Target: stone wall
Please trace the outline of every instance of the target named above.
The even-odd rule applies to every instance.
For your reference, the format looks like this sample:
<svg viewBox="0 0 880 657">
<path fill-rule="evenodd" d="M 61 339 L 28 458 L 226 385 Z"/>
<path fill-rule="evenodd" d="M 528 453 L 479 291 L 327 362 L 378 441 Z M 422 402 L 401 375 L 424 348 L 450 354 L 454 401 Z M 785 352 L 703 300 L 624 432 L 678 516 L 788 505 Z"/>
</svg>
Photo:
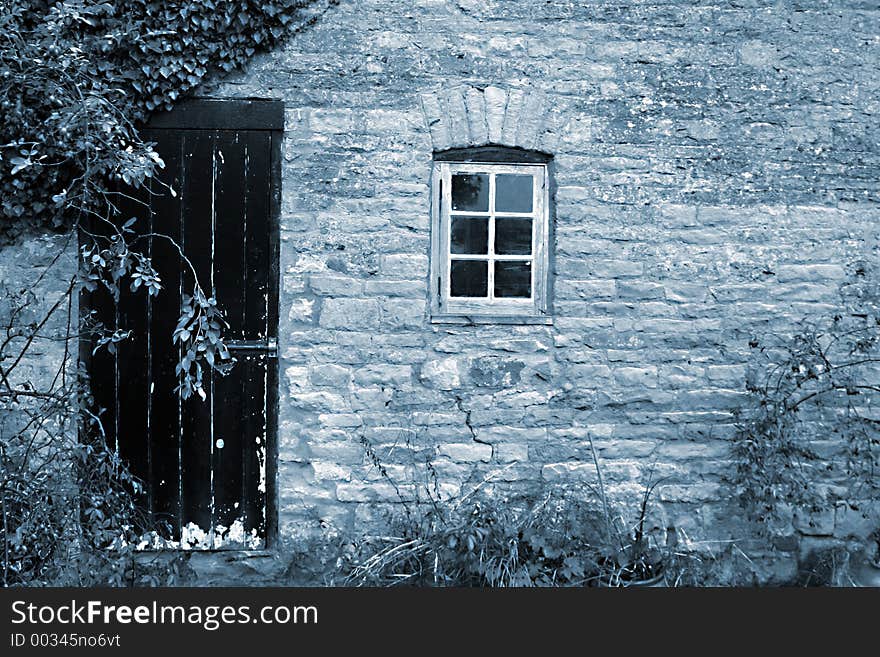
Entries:
<svg viewBox="0 0 880 657">
<path fill-rule="evenodd" d="M 594 479 L 587 436 L 592 436 L 610 479 L 634 486 L 653 468 L 668 479 L 658 490 L 666 524 L 707 540 L 746 540 L 740 514 L 725 488 L 734 411 L 745 402 L 744 377 L 752 337 L 791 332 L 802 318 L 830 309 L 852 260 L 868 256 L 880 213 L 877 201 L 880 14 L 871 2 L 695 2 L 680 0 L 613 2 L 430 0 L 343 0 L 324 19 L 216 90 L 220 95 L 282 97 L 287 106 L 283 166 L 279 507 L 282 538 L 314 522 L 369 527 L 371 503 L 393 502 L 398 495 L 365 455 L 364 438 L 396 481 L 411 482 L 413 463 L 430 454 L 445 494 L 454 494 L 465 481 L 494 471 L 498 489 L 515 491 L 545 483 Z M 507 143 L 503 115 L 516 102 L 519 117 L 541 116 L 523 145 L 552 153 L 554 165 L 553 326 L 432 325 L 428 318 L 429 178 L 433 148 L 494 142 Z M 832 520 L 822 534 L 850 531 Z"/>
<path fill-rule="evenodd" d="M 730 493 L 729 441 L 735 430 L 734 413 L 746 400 L 744 380 L 752 339 L 795 331 L 803 318 L 831 311 L 855 260 L 877 258 L 880 65 L 880 10 L 863 0 L 699 3 L 686 0 L 594 2 L 512 0 L 342 0 L 316 24 L 209 92 L 222 96 L 283 98 L 286 104 L 281 247 L 279 523 L 282 542 L 319 526 L 371 532 L 377 513 L 417 494 L 415 482 L 436 481 L 439 494 L 450 497 L 491 475 L 491 488 L 502 496 L 562 483 L 590 497 L 595 475 L 588 438 L 592 439 L 613 490 L 633 507 L 648 473 L 668 477 L 658 489 L 655 527 L 674 527 L 703 547 L 735 542 L 749 552 L 751 532 Z M 430 175 L 433 150 L 486 143 L 528 147 L 553 154 L 552 325 L 456 326 L 429 322 Z M 790 579 L 798 552 L 869 527 L 841 507 L 809 522 L 795 521 L 797 531 L 777 542 L 765 576 Z M 2 248 L 0 281 L 13 287 L 31 280 L 63 246 L 64 237 L 45 237 Z M 30 353 L 28 376 L 50 377 L 63 357 L 63 343 L 47 339 Z M 74 265 L 70 251 L 35 292 L 48 303 L 59 294 Z M 50 326 L 49 338 L 66 327 Z"/>
<path fill-rule="evenodd" d="M 6 372 L 10 370 L 9 383 L 12 388 L 48 392 L 62 384 L 59 372 L 65 356 L 65 341 L 70 364 L 77 356 L 78 345 L 76 340 L 77 306 L 76 299 L 69 299 L 67 291 L 76 268 L 76 240 L 68 235 L 44 235 L 27 237 L 16 244 L 0 246 L 0 344 L 0 366 Z M 31 419 L 26 413 L 43 403 L 39 399 L 0 397 L 0 437 L 10 437 Z M 41 327 L 30 342 L 31 327 Z M 73 338 L 67 341 L 68 329 Z M 49 418 L 50 431 L 53 420 Z"/>
</svg>

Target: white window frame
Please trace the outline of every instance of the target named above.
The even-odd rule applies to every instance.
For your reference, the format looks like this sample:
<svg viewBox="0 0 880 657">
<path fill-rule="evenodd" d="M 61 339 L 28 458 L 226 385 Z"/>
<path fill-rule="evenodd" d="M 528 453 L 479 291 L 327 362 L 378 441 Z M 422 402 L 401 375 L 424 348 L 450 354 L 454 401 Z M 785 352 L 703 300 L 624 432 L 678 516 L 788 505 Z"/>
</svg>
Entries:
<svg viewBox="0 0 880 657">
<path fill-rule="evenodd" d="M 549 227 L 549 192 L 548 169 L 546 164 L 530 163 L 515 164 L 509 163 L 436 161 L 434 165 L 432 180 L 431 314 L 433 323 L 534 323 L 551 324 L 552 320 L 548 313 Z M 494 255 L 495 195 L 495 178 L 497 174 L 531 175 L 533 179 L 533 200 L 531 213 L 498 213 L 505 217 L 528 217 L 532 219 L 532 256 Z M 489 256 L 454 254 L 450 253 L 451 217 L 457 215 L 489 217 Z M 452 259 L 489 261 L 488 298 L 450 297 L 450 269 Z M 451 201 L 451 177 L 459 173 L 489 173 L 489 212 L 453 211 Z M 494 298 L 494 261 L 517 261 L 532 260 L 531 298 Z"/>
</svg>

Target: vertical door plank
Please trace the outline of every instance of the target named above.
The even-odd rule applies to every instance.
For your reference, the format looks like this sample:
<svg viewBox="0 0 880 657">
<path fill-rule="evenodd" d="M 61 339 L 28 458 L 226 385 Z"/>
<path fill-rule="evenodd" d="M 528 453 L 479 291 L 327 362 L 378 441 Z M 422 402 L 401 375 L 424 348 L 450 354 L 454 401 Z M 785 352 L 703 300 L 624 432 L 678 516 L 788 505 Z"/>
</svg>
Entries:
<svg viewBox="0 0 880 657">
<path fill-rule="evenodd" d="M 245 302 L 245 336 L 250 339 L 260 339 L 268 337 L 268 309 L 270 254 L 269 231 L 269 223 L 271 199 L 271 170 L 270 165 L 271 133 L 263 131 L 252 131 L 247 133 L 247 153 L 245 174 L 246 180 L 247 210 L 247 228 L 245 255 L 246 287 Z"/>
<path fill-rule="evenodd" d="M 213 268 L 217 299 L 225 314 L 229 327 L 224 336 L 229 339 L 242 339 L 244 335 L 244 300 L 247 283 L 245 279 L 246 210 L 245 165 L 246 151 L 245 140 L 240 132 L 222 131 L 217 136 L 215 159 L 217 163 L 215 183 L 216 235 Z M 228 528 L 245 514 L 242 505 L 244 483 L 242 461 L 245 449 L 242 428 L 242 418 L 245 412 L 245 400 L 242 394 L 243 364 L 237 362 L 229 376 L 213 373 L 215 445 L 213 459 L 215 524 Z M 243 355 L 232 353 L 241 360 Z"/>
<path fill-rule="evenodd" d="M 277 498 L 277 449 L 276 445 L 278 414 L 278 356 L 276 352 L 267 361 L 268 370 L 266 380 L 265 404 L 266 424 L 264 455 L 264 483 L 261 501 L 264 521 L 264 526 L 260 533 L 268 547 L 277 535 L 277 506 L 273 503 Z M 282 195 L 282 167 L 281 148 L 284 134 L 280 131 L 272 131 L 270 139 L 270 163 L 269 176 L 271 185 L 268 218 L 266 229 L 269 241 L 268 322 L 267 329 L 269 337 L 277 340 L 278 334 L 280 243 L 280 230 L 279 226 Z"/>
<path fill-rule="evenodd" d="M 182 226 L 184 251 L 194 268 L 205 295 L 212 295 L 213 210 L 213 149 L 214 135 L 206 131 L 188 131 L 183 136 L 183 162 L 184 172 Z M 211 466 L 213 437 L 211 420 L 212 402 L 212 380 L 209 372 L 204 379 L 205 401 L 195 394 L 182 402 L 181 438 L 182 442 L 182 486 L 185 523 L 193 522 L 201 529 L 207 532 L 212 530 L 212 487 Z M 185 293 L 192 291 L 192 275 L 187 272 L 183 277 Z"/>
<path fill-rule="evenodd" d="M 181 241 L 182 136 L 180 131 L 158 130 L 145 132 L 145 138 L 156 142 L 156 149 L 166 164 L 151 187 L 152 232 L 158 234 L 151 239 L 150 247 L 153 265 L 159 274 L 163 286 L 160 294 L 152 299 L 150 323 L 151 354 L 150 371 L 151 382 L 150 427 L 150 442 L 152 458 L 152 474 L 153 516 L 157 529 L 165 538 L 174 539 L 179 538 L 182 516 L 181 499 L 180 456 L 181 445 L 179 427 L 180 414 L 179 397 L 176 391 L 178 380 L 175 370 L 180 351 L 171 339 L 180 310 L 180 295 L 182 264 L 176 245 Z M 165 185 L 170 185 L 174 192 L 173 196 Z"/>
<path fill-rule="evenodd" d="M 227 131 L 219 131 L 217 135 L 216 149 L 217 175 L 215 182 L 216 236 L 214 261 L 214 279 L 217 296 L 225 313 L 229 328 L 225 335 L 231 339 L 244 339 L 244 303 L 246 290 L 244 250 L 246 242 L 246 182 L 245 178 L 246 142 L 246 133 Z"/>
<path fill-rule="evenodd" d="M 246 186 L 247 214 L 245 257 L 246 294 L 245 299 L 245 334 L 250 339 L 269 339 L 269 290 L 271 253 L 269 237 L 269 223 L 272 199 L 271 174 L 271 136 L 270 132 L 252 131 L 247 134 Z M 258 354 L 248 359 L 243 374 L 242 397 L 246 406 L 243 421 L 244 450 L 243 454 L 244 502 L 246 513 L 246 530 L 256 529 L 260 537 L 265 535 L 266 482 L 268 419 L 266 387 L 269 357 L 265 354 Z"/>
<path fill-rule="evenodd" d="M 148 433 L 149 390 L 150 386 L 148 322 L 148 296 L 144 288 L 131 292 L 129 278 L 119 281 L 119 297 L 117 313 L 118 329 L 130 332 L 129 337 L 117 344 L 117 426 L 120 456 L 127 463 L 132 474 L 142 482 L 145 490 L 139 500 L 139 505 L 151 513 L 151 498 L 148 484 L 151 478 Z M 113 200 L 119 210 L 113 222 L 120 227 L 133 218 L 137 219 L 131 228 L 142 235 L 149 231 L 149 196 L 145 188 L 135 189 L 121 184 L 118 188 L 119 195 Z M 147 248 L 146 240 L 134 243 L 133 248 Z M 127 234 L 126 239 L 134 237 Z"/>
<path fill-rule="evenodd" d="M 238 365 L 241 369 L 244 406 L 245 410 L 242 420 L 243 437 L 245 442 L 242 463 L 245 487 L 243 497 L 245 530 L 250 533 L 255 529 L 258 536 L 265 537 L 266 464 L 267 448 L 267 425 L 266 386 L 269 361 L 275 361 L 264 354 L 252 354 L 241 358 Z"/>
</svg>

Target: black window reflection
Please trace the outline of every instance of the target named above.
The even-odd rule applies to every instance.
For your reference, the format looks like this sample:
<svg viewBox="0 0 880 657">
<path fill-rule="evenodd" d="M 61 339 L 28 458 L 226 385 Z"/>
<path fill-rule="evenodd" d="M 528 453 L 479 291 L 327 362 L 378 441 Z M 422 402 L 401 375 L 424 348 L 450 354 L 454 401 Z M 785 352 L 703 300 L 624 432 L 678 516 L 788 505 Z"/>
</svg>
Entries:
<svg viewBox="0 0 880 657">
<path fill-rule="evenodd" d="M 455 297 L 488 297 L 488 262 L 476 260 L 452 260 L 451 265 L 450 296 Z"/>
<path fill-rule="evenodd" d="M 532 239 L 532 220 L 528 218 L 497 218 L 495 224 L 495 253 L 505 255 L 531 255 Z"/>
<path fill-rule="evenodd" d="M 495 261 L 494 296 L 500 298 L 531 298 L 531 261 Z"/>
<path fill-rule="evenodd" d="M 452 217 L 450 249 L 453 254 L 488 254 L 488 217 Z"/>
<path fill-rule="evenodd" d="M 452 199 L 452 209 L 458 211 L 488 212 L 489 206 L 489 174 L 453 174 L 452 179 L 451 191 Z"/>
</svg>

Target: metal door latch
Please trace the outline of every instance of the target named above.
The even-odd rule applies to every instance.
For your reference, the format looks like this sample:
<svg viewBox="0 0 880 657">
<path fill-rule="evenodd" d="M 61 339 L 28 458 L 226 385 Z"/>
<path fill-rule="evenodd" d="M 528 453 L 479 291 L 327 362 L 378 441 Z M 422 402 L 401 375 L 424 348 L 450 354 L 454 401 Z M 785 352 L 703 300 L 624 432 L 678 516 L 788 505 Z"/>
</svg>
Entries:
<svg viewBox="0 0 880 657">
<path fill-rule="evenodd" d="M 224 343 L 230 351 L 250 352 L 266 353 L 273 357 L 277 355 L 277 338 L 269 338 L 265 340 L 228 340 Z"/>
</svg>

